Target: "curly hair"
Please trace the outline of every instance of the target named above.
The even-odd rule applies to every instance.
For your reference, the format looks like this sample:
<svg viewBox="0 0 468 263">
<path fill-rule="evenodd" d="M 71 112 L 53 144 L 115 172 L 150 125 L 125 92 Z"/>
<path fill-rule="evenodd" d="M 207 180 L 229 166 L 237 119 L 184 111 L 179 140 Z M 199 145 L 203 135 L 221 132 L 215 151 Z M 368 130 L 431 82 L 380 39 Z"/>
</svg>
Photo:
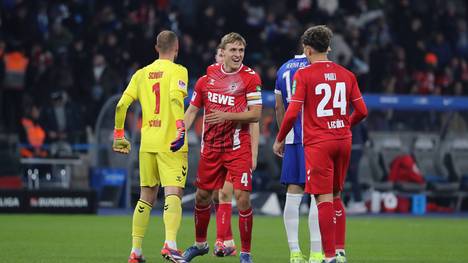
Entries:
<svg viewBox="0 0 468 263">
<path fill-rule="evenodd" d="M 309 46 L 311 47 L 318 52 L 322 53 L 327 51 L 330 45 L 331 40 L 333 35 L 332 31 L 326 26 L 324 25 L 317 25 L 319 26 L 314 26 L 307 29 L 301 37 L 303 45 Z"/>
</svg>

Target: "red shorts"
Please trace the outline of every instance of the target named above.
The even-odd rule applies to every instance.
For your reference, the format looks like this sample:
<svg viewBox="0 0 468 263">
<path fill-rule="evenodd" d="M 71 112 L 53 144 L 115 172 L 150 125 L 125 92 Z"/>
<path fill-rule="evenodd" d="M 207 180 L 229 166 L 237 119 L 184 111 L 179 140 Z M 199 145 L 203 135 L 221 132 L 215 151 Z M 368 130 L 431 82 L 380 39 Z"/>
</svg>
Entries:
<svg viewBox="0 0 468 263">
<path fill-rule="evenodd" d="M 221 189 L 227 179 L 233 184 L 234 189 L 238 189 L 246 191 L 252 191 L 252 155 L 250 146 L 245 146 L 234 151 L 226 152 L 215 152 L 205 148 L 200 157 L 198 168 L 197 179 L 195 184 L 199 189 L 210 190 Z"/>
<path fill-rule="evenodd" d="M 339 192 L 343 190 L 346 175 L 350 160 L 352 140 L 350 137 L 345 139 L 320 142 L 312 145 L 308 145 L 304 147 L 306 171 L 306 180 L 305 191 L 310 194 L 327 194 Z"/>
</svg>

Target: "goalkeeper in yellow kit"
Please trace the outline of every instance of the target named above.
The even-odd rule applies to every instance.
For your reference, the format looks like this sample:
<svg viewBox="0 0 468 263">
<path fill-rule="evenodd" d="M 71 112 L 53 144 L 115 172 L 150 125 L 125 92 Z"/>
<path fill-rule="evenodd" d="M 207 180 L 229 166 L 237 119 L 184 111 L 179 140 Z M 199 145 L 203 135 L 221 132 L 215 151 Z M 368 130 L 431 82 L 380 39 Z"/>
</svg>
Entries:
<svg viewBox="0 0 468 263">
<path fill-rule="evenodd" d="M 139 157 L 141 193 L 133 214 L 132 237 L 132 250 L 128 262 L 133 263 L 145 262 L 142 252 L 142 243 L 149 221 L 151 209 L 157 196 L 159 185 L 164 186 L 165 200 L 163 219 L 165 226 L 165 242 L 161 252 L 162 256 L 171 262 L 186 263 L 177 247 L 176 238 L 182 215 L 181 200 L 186 180 L 187 170 L 187 154 L 188 150 L 185 137 L 184 112 L 184 99 L 187 95 L 188 74 L 186 68 L 173 62 L 178 52 L 178 39 L 175 33 L 171 31 L 162 31 L 157 37 L 156 50 L 159 54 L 159 59 L 137 71 L 133 76 L 116 107 L 113 149 L 114 151 L 126 154 L 130 152 L 130 143 L 124 138 L 124 125 L 127 108 L 136 100 L 140 101 L 142 112 L 141 143 Z"/>
</svg>

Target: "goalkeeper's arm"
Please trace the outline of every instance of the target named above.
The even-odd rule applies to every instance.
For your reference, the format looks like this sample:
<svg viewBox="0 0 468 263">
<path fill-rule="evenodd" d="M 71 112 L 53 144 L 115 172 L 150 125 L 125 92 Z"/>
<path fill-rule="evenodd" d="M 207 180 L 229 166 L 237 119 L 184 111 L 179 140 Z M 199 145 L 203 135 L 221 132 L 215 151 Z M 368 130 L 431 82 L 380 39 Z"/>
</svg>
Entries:
<svg viewBox="0 0 468 263">
<path fill-rule="evenodd" d="M 115 114 L 115 124 L 114 135 L 113 150 L 117 152 L 124 153 L 126 154 L 130 152 L 131 147 L 129 141 L 125 139 L 124 134 L 124 126 L 126 115 L 128 108 L 134 100 L 132 97 L 125 93 L 124 93 L 120 99 L 116 107 Z"/>
<path fill-rule="evenodd" d="M 173 116 L 176 121 L 175 126 L 176 124 L 177 132 L 176 139 L 172 142 L 170 148 L 173 152 L 177 151 L 184 145 L 185 139 L 185 135 L 184 112 L 184 103 L 183 105 L 184 97 L 184 93 L 179 91 L 172 91 L 170 97 L 171 95 L 171 104 L 172 112 Z"/>
</svg>

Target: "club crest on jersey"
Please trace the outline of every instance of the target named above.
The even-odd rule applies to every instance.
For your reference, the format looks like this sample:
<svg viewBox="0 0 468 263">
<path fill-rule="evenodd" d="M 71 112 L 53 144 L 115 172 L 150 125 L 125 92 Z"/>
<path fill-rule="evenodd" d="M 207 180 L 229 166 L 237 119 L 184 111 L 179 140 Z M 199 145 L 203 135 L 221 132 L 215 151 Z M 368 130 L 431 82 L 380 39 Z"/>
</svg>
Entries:
<svg viewBox="0 0 468 263">
<path fill-rule="evenodd" d="M 233 92 L 234 91 L 239 87 L 237 86 L 239 86 L 237 82 L 232 82 L 234 83 L 231 83 L 229 87 L 229 91 Z"/>
</svg>

